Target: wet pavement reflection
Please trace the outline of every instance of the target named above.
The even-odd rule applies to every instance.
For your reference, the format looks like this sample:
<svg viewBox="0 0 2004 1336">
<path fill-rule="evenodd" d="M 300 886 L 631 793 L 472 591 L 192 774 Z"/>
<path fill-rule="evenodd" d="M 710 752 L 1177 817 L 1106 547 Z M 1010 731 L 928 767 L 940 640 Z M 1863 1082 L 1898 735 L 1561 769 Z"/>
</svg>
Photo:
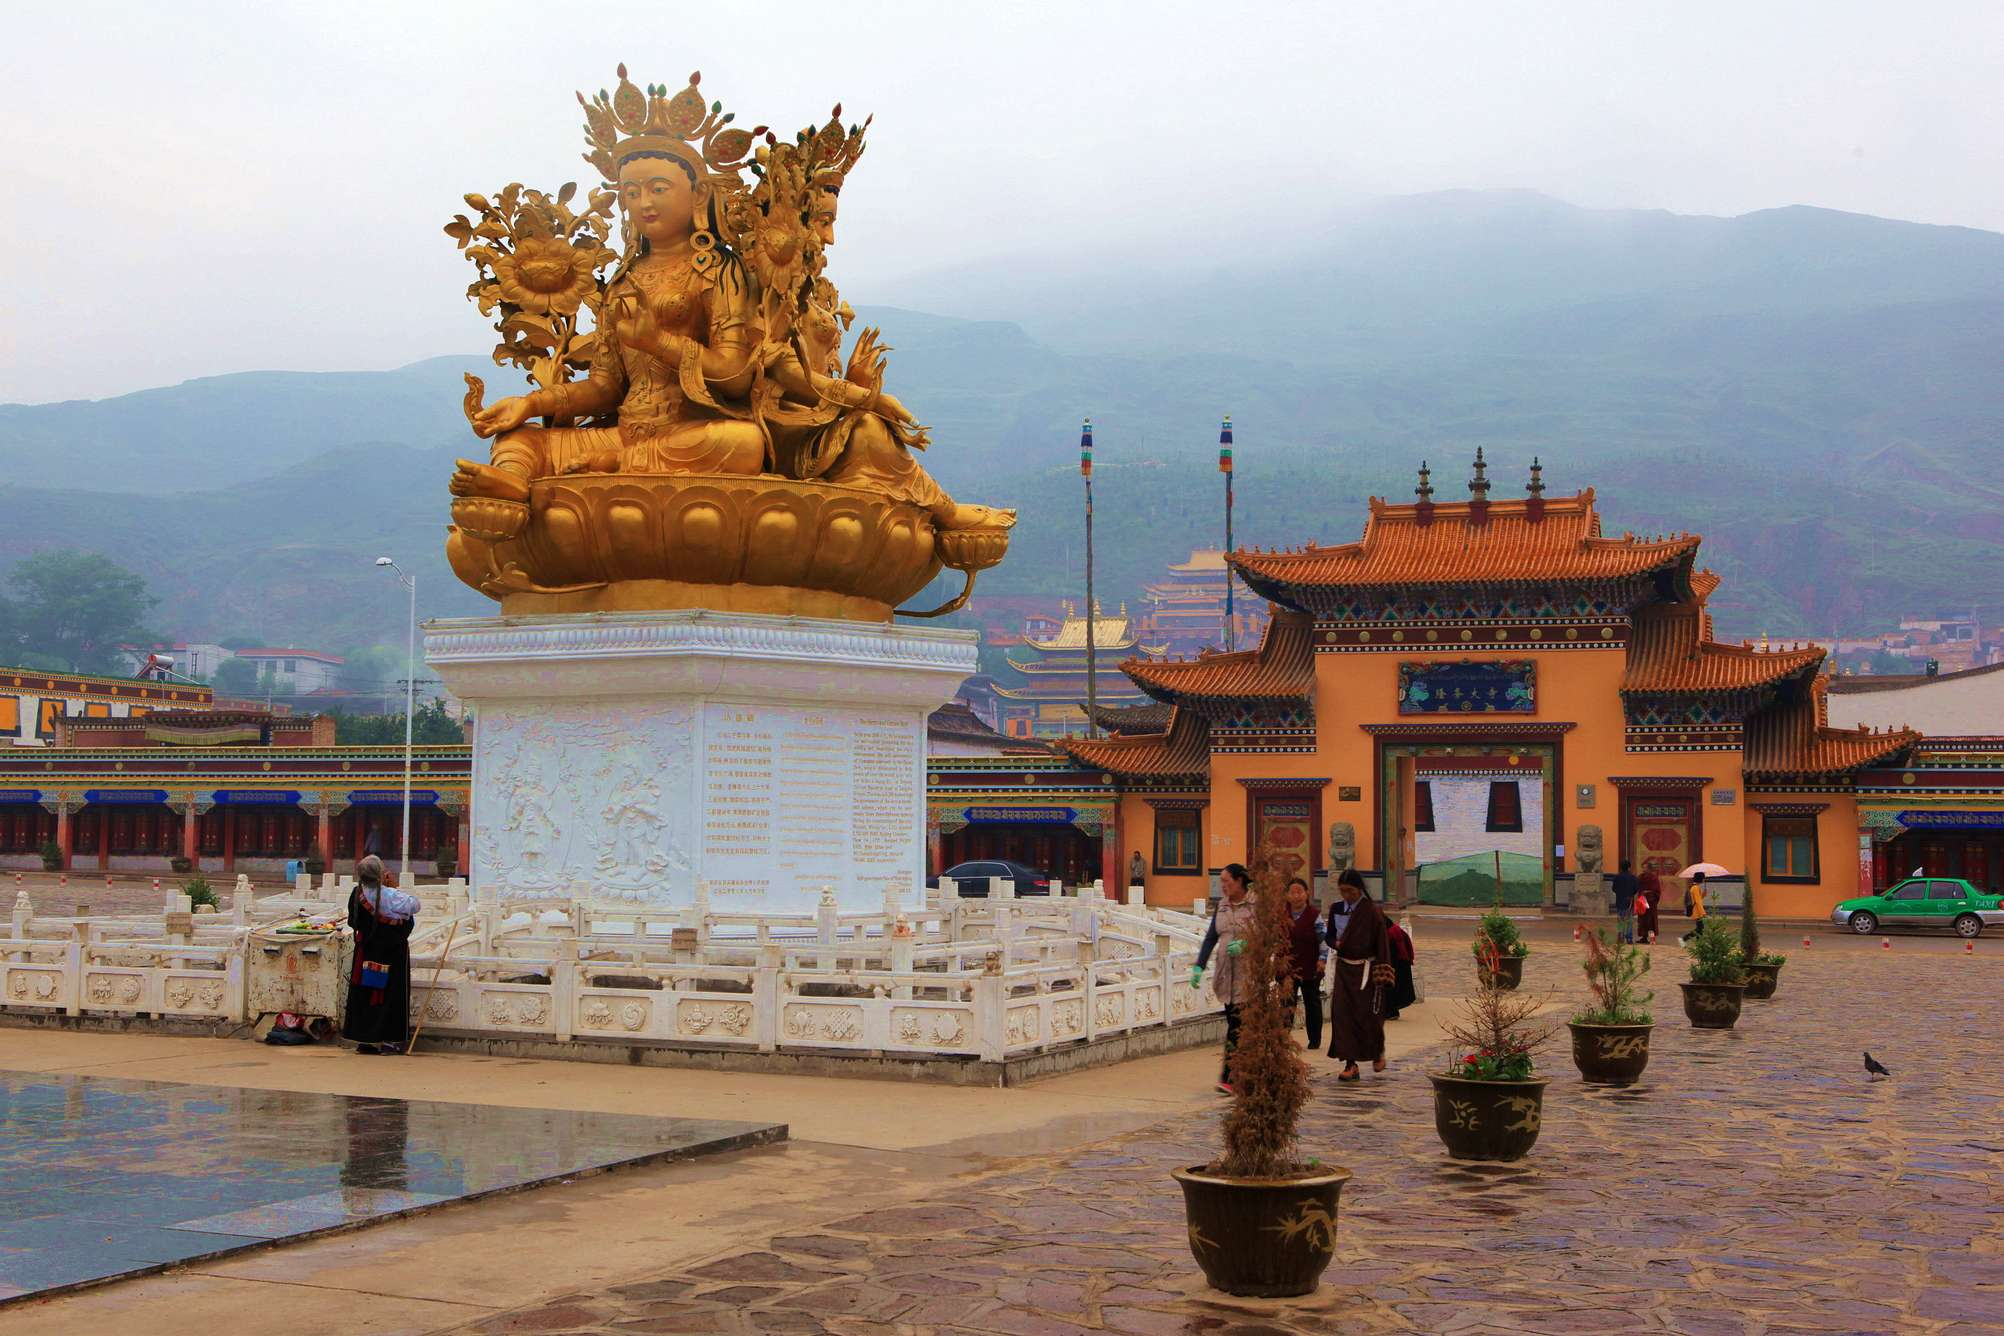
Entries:
<svg viewBox="0 0 2004 1336">
<path fill-rule="evenodd" d="M 387 1218 L 436 1205 L 619 1166 L 735 1149 L 784 1138 L 784 1127 L 752 1123 L 523 1109 L 294 1092 L 237 1089 L 0 1071 L 0 1301 Z"/>
</svg>

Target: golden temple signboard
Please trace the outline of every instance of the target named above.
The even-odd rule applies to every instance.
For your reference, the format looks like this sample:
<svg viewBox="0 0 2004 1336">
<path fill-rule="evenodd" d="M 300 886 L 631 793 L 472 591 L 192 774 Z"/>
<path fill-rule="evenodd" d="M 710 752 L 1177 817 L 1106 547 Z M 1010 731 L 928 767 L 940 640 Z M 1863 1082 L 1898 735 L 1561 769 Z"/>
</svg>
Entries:
<svg viewBox="0 0 2004 1336">
<path fill-rule="evenodd" d="M 533 389 L 486 405 L 482 381 L 469 375 L 465 409 L 475 434 L 492 442 L 487 459 L 459 461 L 446 554 L 456 574 L 515 614 L 687 609 L 885 622 L 945 567 L 966 573 L 965 589 L 931 616 L 963 605 L 977 573 L 1005 555 L 1014 512 L 954 501 L 916 461 L 929 432 L 885 386 L 888 348 L 866 327 L 842 355 L 853 313 L 824 273 L 842 191 L 863 152 L 867 122 L 845 125 L 840 114 L 788 137 L 742 127 L 690 77 L 685 88 L 632 84 L 621 65 L 615 89 L 579 96 L 596 187 L 543 192 L 512 183 L 491 196 L 475 194 L 445 228 L 478 271 L 468 294 L 500 332 L 493 359 L 523 370 Z"/>
</svg>

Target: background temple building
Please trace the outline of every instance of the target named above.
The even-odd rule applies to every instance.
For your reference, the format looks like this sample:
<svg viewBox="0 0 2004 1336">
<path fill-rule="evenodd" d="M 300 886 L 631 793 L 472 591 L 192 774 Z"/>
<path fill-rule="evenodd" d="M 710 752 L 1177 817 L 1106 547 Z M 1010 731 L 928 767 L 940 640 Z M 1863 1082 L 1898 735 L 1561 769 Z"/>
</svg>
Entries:
<svg viewBox="0 0 2004 1336">
<path fill-rule="evenodd" d="M 1269 614 L 1268 605 L 1238 578 L 1233 578 L 1231 627 L 1228 635 L 1226 620 L 1227 567 L 1223 551 L 1216 549 L 1195 549 L 1186 561 L 1170 565 L 1164 580 L 1146 585 L 1142 608 L 1133 625 L 1138 642 L 1158 654 L 1182 658 L 1207 650 L 1247 647 L 1258 642 Z"/>
<path fill-rule="evenodd" d="M 1051 629 L 1027 627 L 1022 642 L 1008 652 L 1005 669 L 995 675 L 991 688 L 999 731 L 1017 738 L 1050 738 L 1087 732 L 1087 620 L 1072 603 L 1063 604 L 1063 620 Z M 1140 704 L 1147 698 L 1122 671 L 1122 661 L 1136 655 L 1146 658 L 1160 655 L 1139 643 L 1124 604 L 1116 615 L 1099 611 L 1093 630 L 1097 704 L 1103 707 Z"/>
<path fill-rule="evenodd" d="M 1438 503 L 1424 469 L 1412 504 L 1371 501 L 1362 539 L 1349 545 L 1232 553 L 1231 565 L 1274 609 L 1259 642 L 1240 651 L 1122 665 L 1155 706 L 1104 711 L 1109 737 L 1062 739 L 1074 767 L 1009 783 L 967 761 L 934 777 L 994 806 L 1059 807 L 1046 785 L 1100 824 L 1107 878 L 1121 881 L 1139 852 L 1150 902 L 1181 906 L 1209 894 L 1217 869 L 1266 845 L 1286 867 L 1317 876 L 1353 864 L 1396 897 L 1447 903 L 1487 902 L 1500 878 L 1507 900 L 1565 906 L 1622 858 L 1669 875 L 1701 859 L 1735 870 L 1717 899 L 1731 907 L 1751 877 L 1769 914 L 1823 916 L 1835 902 L 1920 868 L 1995 885 L 2004 878 L 2004 738 L 1947 695 L 1981 688 L 1944 678 L 1942 718 L 1955 732 L 1931 737 L 1882 711 L 1850 728 L 1849 685 L 1834 698 L 1822 648 L 1728 644 L 1715 639 L 1707 603 L 1720 581 L 1698 565 L 1699 537 L 1603 534 L 1594 492 L 1546 497 L 1534 467 L 1529 496 L 1495 500 L 1479 455 L 1467 500 Z M 960 797 L 935 793 L 937 809 L 950 812 Z"/>
</svg>

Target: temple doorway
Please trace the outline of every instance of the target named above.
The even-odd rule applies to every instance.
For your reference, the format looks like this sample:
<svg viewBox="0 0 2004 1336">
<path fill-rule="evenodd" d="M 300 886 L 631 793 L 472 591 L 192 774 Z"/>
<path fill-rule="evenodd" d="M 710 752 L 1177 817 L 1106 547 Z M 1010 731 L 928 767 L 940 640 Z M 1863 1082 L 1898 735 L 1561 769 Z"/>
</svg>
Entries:
<svg viewBox="0 0 2004 1336">
<path fill-rule="evenodd" d="M 1552 903 L 1557 835 L 1556 745 L 1472 739 L 1444 744 L 1380 743 L 1378 841 L 1389 901 L 1458 906 L 1487 906 L 1500 897 L 1505 905 L 1530 907 Z"/>
</svg>

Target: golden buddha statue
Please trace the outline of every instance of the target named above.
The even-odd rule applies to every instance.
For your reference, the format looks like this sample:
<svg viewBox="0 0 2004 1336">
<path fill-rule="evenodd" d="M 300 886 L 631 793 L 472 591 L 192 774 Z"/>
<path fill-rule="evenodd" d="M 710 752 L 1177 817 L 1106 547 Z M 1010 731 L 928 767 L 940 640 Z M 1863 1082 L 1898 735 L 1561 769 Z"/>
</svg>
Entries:
<svg viewBox="0 0 2004 1336">
<path fill-rule="evenodd" d="M 618 90 L 585 100 L 590 161 L 613 188 L 592 192 L 582 213 L 571 210 L 572 187 L 550 197 L 511 185 L 496 204 L 468 195 L 480 223 L 461 215 L 445 228 L 482 270 L 469 295 L 501 320 L 496 359 L 525 367 L 537 389 L 482 407 L 482 384 L 469 376 L 468 417 L 476 434 L 494 441 L 488 462 L 459 461 L 448 556 L 461 579 L 501 599 L 505 612 L 696 608 L 884 619 L 946 564 L 968 575 L 963 604 L 976 572 L 1001 560 L 1014 513 L 954 502 L 913 459 L 927 432 L 883 386 L 886 353 L 874 329 L 863 329 L 845 365 L 839 350 L 853 316 L 823 273 L 841 187 L 862 151 L 863 125 L 844 130 L 839 116 L 785 144 L 770 134 L 729 129 L 733 118 L 698 93 L 699 75 L 671 98 L 665 86 L 634 87 L 621 66 Z M 603 244 L 614 207 L 624 223 L 624 252 L 617 257 Z"/>
</svg>

